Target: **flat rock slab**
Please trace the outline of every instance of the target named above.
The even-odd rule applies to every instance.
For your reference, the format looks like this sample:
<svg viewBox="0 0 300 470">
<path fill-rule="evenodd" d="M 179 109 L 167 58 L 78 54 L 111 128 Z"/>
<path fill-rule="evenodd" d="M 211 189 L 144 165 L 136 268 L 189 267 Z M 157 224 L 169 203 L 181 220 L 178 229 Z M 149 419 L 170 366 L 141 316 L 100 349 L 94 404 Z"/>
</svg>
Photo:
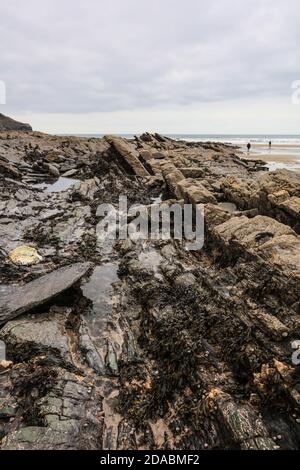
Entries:
<svg viewBox="0 0 300 470">
<path fill-rule="evenodd" d="M 11 287 L 1 295 L 0 302 L 0 325 L 36 307 L 45 303 L 71 287 L 87 273 L 91 266 L 91 263 L 77 263 L 59 269 L 52 272 L 22 286 L 17 286 L 12 289 Z"/>
</svg>

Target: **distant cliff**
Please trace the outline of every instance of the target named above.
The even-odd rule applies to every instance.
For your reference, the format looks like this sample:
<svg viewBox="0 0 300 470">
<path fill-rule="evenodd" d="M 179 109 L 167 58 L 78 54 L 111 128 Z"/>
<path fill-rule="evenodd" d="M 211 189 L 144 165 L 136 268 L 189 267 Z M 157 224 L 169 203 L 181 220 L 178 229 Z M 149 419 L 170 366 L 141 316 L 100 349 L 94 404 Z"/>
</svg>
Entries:
<svg viewBox="0 0 300 470">
<path fill-rule="evenodd" d="M 0 113 L 0 131 L 32 131 L 32 127 L 28 124 L 23 123 L 19 122 Z"/>
</svg>

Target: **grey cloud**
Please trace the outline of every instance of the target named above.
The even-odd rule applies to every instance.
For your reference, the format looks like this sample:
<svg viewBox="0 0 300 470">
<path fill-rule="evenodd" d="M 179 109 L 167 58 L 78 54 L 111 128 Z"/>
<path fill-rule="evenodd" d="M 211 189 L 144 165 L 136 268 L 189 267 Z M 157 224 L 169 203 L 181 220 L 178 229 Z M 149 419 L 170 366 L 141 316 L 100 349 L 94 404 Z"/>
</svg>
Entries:
<svg viewBox="0 0 300 470">
<path fill-rule="evenodd" d="M 77 0 L 26 0 L 12 0 L 8 3 L 0 5 L 1 24 L 0 29 L 0 79 L 6 81 L 8 108 L 16 111 L 81 113 L 140 109 L 152 107 L 156 109 L 251 97 L 289 95 L 292 81 L 300 78 L 300 33 L 298 25 L 300 6 L 298 0 L 255 0 L 244 2 L 237 0 L 159 0 L 146 1 L 136 0 L 91 0 L 84 2 Z"/>
</svg>

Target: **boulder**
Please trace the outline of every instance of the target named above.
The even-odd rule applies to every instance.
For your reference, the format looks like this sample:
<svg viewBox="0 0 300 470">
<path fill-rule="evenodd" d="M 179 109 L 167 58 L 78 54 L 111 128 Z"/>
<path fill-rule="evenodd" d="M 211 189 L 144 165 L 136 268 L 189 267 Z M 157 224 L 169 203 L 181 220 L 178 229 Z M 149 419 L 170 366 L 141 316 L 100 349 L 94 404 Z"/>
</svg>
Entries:
<svg viewBox="0 0 300 470">
<path fill-rule="evenodd" d="M 99 389 L 92 376 L 84 376 L 68 372 L 64 369 L 57 367 L 52 367 L 48 372 L 47 393 L 43 388 L 44 372 L 41 367 L 34 367 L 30 364 L 22 368 L 23 377 L 18 376 L 19 382 L 14 386 L 21 387 L 20 394 L 26 389 L 35 395 L 35 410 L 41 419 L 43 426 L 38 423 L 32 426 L 26 425 L 9 433 L 2 441 L 0 450 L 71 450 L 101 450 L 103 428 L 102 397 Z M 40 378 L 40 382 L 35 381 L 38 374 Z"/>
</svg>

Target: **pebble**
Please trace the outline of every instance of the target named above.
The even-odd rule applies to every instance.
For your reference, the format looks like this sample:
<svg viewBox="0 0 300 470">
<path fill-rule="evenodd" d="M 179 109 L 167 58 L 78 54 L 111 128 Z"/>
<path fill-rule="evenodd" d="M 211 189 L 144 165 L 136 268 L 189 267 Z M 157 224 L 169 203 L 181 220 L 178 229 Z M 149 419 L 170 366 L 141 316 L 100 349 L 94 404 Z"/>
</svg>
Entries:
<svg viewBox="0 0 300 470">
<path fill-rule="evenodd" d="M 13 365 L 13 362 L 11 361 L 2 360 L 1 362 L 0 360 L 0 370 L 5 369 L 7 369 Z"/>
<path fill-rule="evenodd" d="M 21 245 L 16 248 L 9 253 L 9 257 L 11 261 L 15 264 L 20 265 L 27 266 L 39 263 L 43 258 L 40 256 L 35 248 L 25 245 Z"/>
</svg>

